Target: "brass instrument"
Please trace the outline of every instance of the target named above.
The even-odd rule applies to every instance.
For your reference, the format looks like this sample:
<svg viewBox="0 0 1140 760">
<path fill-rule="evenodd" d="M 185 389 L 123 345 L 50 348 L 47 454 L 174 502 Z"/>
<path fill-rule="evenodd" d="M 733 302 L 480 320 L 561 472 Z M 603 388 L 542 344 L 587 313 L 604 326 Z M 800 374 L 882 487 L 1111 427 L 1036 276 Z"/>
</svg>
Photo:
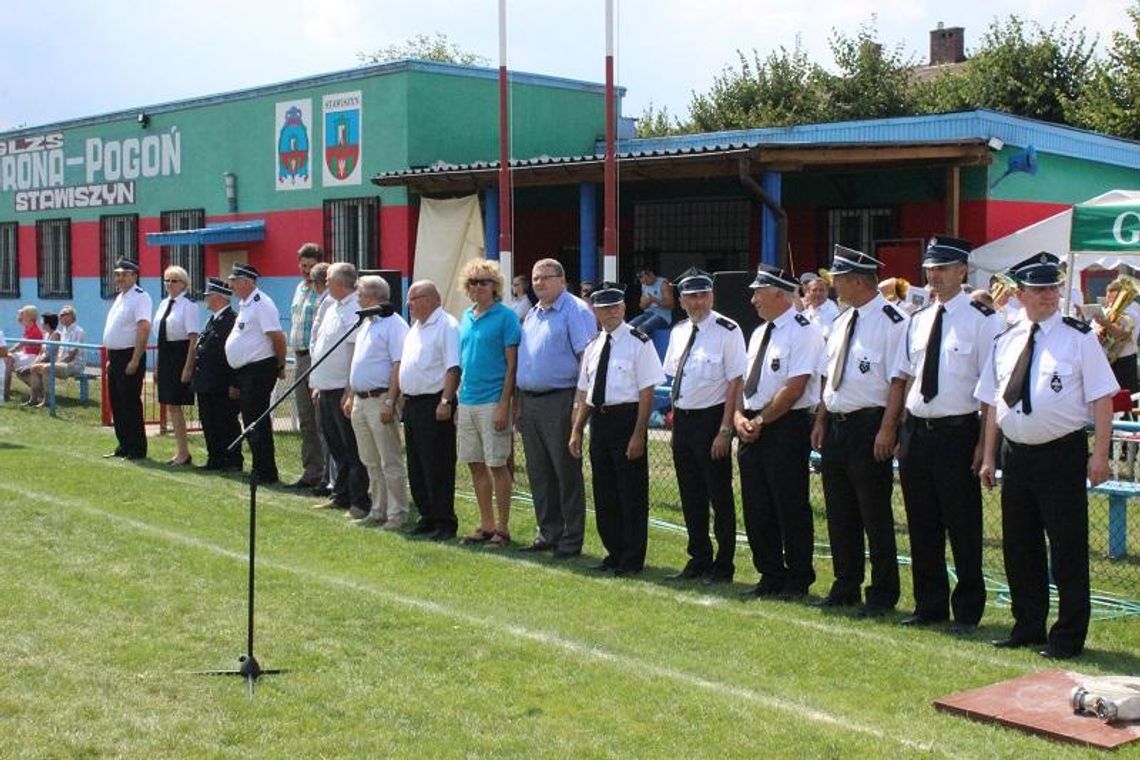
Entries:
<svg viewBox="0 0 1140 760">
<path fill-rule="evenodd" d="M 1000 299 L 1011 296 L 1017 291 L 1017 283 L 1007 274 L 1003 272 L 997 272 L 990 279 L 990 294 L 996 305 Z"/>
<path fill-rule="evenodd" d="M 1112 336 L 1107 329 L 1097 330 L 1098 338 L 1110 363 L 1117 359 L 1130 341 L 1135 327 L 1135 320 L 1124 311 L 1140 293 L 1140 280 L 1122 273 L 1109 285 L 1109 289 L 1117 290 L 1116 295 L 1105 310 L 1104 324 L 1128 330 L 1127 338 L 1122 339 Z"/>
<path fill-rule="evenodd" d="M 834 286 L 833 280 L 833 276 L 828 268 L 819 268 L 817 271 L 821 279 L 827 284 L 829 288 Z"/>
<path fill-rule="evenodd" d="M 905 279 L 901 277 L 894 277 L 894 290 L 897 302 L 906 302 L 910 287 L 910 283 Z"/>
</svg>

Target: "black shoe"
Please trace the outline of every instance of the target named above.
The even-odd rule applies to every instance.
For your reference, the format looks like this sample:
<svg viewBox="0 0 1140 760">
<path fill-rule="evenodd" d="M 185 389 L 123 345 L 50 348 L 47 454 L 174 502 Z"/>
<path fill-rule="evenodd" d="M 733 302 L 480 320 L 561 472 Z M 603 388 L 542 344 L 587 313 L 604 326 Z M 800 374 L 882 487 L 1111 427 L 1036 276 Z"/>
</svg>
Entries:
<svg viewBox="0 0 1140 760">
<path fill-rule="evenodd" d="M 456 531 L 445 529 L 438 529 L 428 535 L 428 539 L 434 542 L 442 542 L 454 540 L 456 536 Z M 412 532 L 415 533 L 414 529 Z"/>
<path fill-rule="evenodd" d="M 319 484 L 315 481 L 307 480 L 300 478 L 284 486 L 285 488 L 301 490 L 312 488 Z"/>
<path fill-rule="evenodd" d="M 581 556 L 581 549 L 563 549 L 559 548 L 554 550 L 552 555 L 554 559 L 564 560 L 565 559 L 570 559 Z"/>
<path fill-rule="evenodd" d="M 784 589 L 776 594 L 774 598 L 780 601 L 800 601 L 805 600 L 808 596 L 808 589 Z"/>
<path fill-rule="evenodd" d="M 1041 650 L 1037 653 L 1043 658 L 1055 660 L 1068 660 L 1076 657 L 1081 653 L 1068 650 L 1060 649 L 1050 645 Z"/>
<path fill-rule="evenodd" d="M 733 580 L 733 574 L 722 572 L 713 570 L 715 571 L 708 572 L 702 581 L 704 585 L 710 585 L 731 584 Z"/>
<path fill-rule="evenodd" d="M 242 463 L 238 463 L 236 464 L 229 464 L 221 466 L 220 469 L 222 472 L 231 473 L 242 473 L 244 468 Z"/>
<path fill-rule="evenodd" d="M 443 529 L 438 529 L 430 523 L 422 522 L 418 522 L 410 532 L 411 535 L 416 535 L 433 534 L 438 532 Z"/>
<path fill-rule="evenodd" d="M 1045 644 L 1046 642 L 1045 638 L 1030 638 L 1016 637 L 1012 635 L 1004 638 L 992 640 L 991 643 L 995 648 L 1019 648 Z"/>
<path fill-rule="evenodd" d="M 754 598 L 775 597 L 782 593 L 781 589 L 777 587 L 760 582 L 747 588 L 739 593 L 740 596 L 747 598 Z"/>
<path fill-rule="evenodd" d="M 948 630 L 950 634 L 963 636 L 973 634 L 977 629 L 978 627 L 976 623 L 970 623 L 955 621 L 950 624 Z"/>
<path fill-rule="evenodd" d="M 855 617 L 860 618 L 877 618 L 885 616 L 893 610 L 891 608 L 873 604 L 865 604 L 856 611 Z"/>
<path fill-rule="evenodd" d="M 642 572 L 642 568 L 629 568 L 617 567 L 612 570 L 613 577 L 626 577 L 639 574 Z"/>
<path fill-rule="evenodd" d="M 833 608 L 853 606 L 859 603 L 858 599 L 852 597 L 828 595 L 818 602 L 816 606 L 823 608 Z"/>
<path fill-rule="evenodd" d="M 612 572 L 618 569 L 615 564 L 604 559 L 602 562 L 590 565 L 587 569 L 600 572 Z"/>
<path fill-rule="evenodd" d="M 129 453 L 122 455 L 124 459 L 135 461 L 141 460 L 145 460 L 147 455 L 144 453 L 139 453 Z"/>
<path fill-rule="evenodd" d="M 102 455 L 102 458 L 106 459 L 115 458 L 122 458 L 126 457 L 126 453 L 120 449 L 116 449 L 113 451 Z"/>
<path fill-rule="evenodd" d="M 530 545 L 522 546 L 517 550 L 521 552 L 541 552 L 554 550 L 554 544 L 540 539 L 535 539 Z"/>
<path fill-rule="evenodd" d="M 330 496 L 332 492 L 331 488 L 327 485 L 321 484 L 322 485 L 315 486 L 312 490 L 312 495 L 317 496 Z"/>
<path fill-rule="evenodd" d="M 903 626 L 918 627 L 928 626 L 943 622 L 944 619 L 936 619 L 919 613 L 915 613 L 902 619 L 899 624 Z"/>
<path fill-rule="evenodd" d="M 665 580 L 670 581 L 695 580 L 700 578 L 707 574 L 705 570 L 698 568 L 687 566 L 684 569 L 677 573 L 665 576 Z"/>
</svg>

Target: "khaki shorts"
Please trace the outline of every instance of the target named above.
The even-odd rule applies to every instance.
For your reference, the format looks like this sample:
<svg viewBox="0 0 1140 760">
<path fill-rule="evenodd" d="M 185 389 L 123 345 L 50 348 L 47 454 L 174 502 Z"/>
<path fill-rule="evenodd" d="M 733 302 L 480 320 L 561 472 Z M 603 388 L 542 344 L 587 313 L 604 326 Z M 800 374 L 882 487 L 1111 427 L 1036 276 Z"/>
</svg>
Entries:
<svg viewBox="0 0 1140 760">
<path fill-rule="evenodd" d="M 457 411 L 457 433 L 458 461 L 466 463 L 482 462 L 491 467 L 501 467 L 506 465 L 512 448 L 512 433 L 508 418 L 508 424 L 502 432 L 496 431 L 494 427 L 494 417 L 497 403 L 479 405 L 459 405 Z"/>
</svg>

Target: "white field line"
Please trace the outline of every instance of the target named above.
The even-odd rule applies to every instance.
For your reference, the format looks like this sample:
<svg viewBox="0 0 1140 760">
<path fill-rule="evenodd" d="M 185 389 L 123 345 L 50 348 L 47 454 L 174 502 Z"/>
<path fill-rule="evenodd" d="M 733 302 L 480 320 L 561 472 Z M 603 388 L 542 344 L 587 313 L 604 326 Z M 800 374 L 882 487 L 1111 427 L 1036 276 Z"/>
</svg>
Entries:
<svg viewBox="0 0 1140 760">
<path fill-rule="evenodd" d="M 672 590 L 655 585 L 626 579 L 620 580 L 598 575 L 594 581 L 631 594 L 639 594 L 690 606 L 709 608 L 750 619 L 769 620 L 846 640 L 857 639 L 889 648 L 897 647 L 900 643 L 897 635 L 867 628 L 870 623 L 854 623 L 844 616 L 836 616 L 833 622 L 825 618 L 809 619 L 802 617 L 803 608 L 796 604 L 754 601 L 742 601 L 686 590 Z M 1017 667 L 1018 652 L 1011 652 L 1009 657 L 1004 657 L 987 645 L 948 646 L 947 635 L 933 632 L 931 642 L 920 639 L 908 641 L 908 645 L 920 650 L 929 658 L 948 658 L 983 663 L 997 667 Z M 288 510 L 292 514 L 313 519 L 327 520 L 327 515 L 300 508 L 279 498 L 274 491 L 262 488 L 258 493 L 258 508 L 269 506 Z M 147 469 L 141 470 L 120 460 L 108 461 L 109 466 L 120 466 L 181 485 L 201 485 L 201 476 Z M 523 561 L 528 568 L 557 577 L 583 579 L 582 575 L 569 569 L 542 563 Z M 509 551 L 506 555 L 483 551 L 479 556 L 517 568 L 520 558 Z M 248 485 L 237 481 L 224 480 L 219 485 L 233 485 L 233 499 L 243 499 L 243 508 L 248 502 Z M 61 455 L 89 462 L 89 456 L 60 451 Z M 425 544 L 425 548 L 453 549 L 456 547 L 437 547 Z M 456 493 L 459 498 L 474 500 L 461 493 Z"/>
<path fill-rule="evenodd" d="M 536 630 L 488 617 L 474 615 L 439 603 L 397 594 L 371 584 L 274 561 L 261 559 L 260 566 L 318 582 L 330 586 L 369 594 L 386 602 L 454 620 L 464 624 L 547 646 L 554 646 L 570 654 L 595 660 L 642 677 L 651 676 L 698 688 L 719 696 L 740 699 L 770 710 L 786 713 L 792 718 L 810 721 L 883 740 L 889 740 L 907 748 L 926 753 L 936 752 L 953 756 L 947 748 L 918 742 L 809 706 L 794 698 L 780 699 L 742 687 L 710 679 L 627 655 L 610 651 L 548 631 Z M 247 562 L 247 556 L 187 534 L 155 526 L 137 519 L 101 510 L 84 501 L 60 498 L 54 495 L 30 490 L 8 483 L 0 483 L 0 489 L 27 499 L 80 511 L 167 541 L 202 550 L 236 561 Z"/>
</svg>

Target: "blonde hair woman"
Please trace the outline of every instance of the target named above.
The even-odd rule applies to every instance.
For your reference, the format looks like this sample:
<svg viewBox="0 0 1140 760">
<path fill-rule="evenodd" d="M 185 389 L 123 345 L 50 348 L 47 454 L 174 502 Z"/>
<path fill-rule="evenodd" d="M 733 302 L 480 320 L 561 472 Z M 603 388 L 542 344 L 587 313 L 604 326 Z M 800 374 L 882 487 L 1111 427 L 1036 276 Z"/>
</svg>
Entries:
<svg viewBox="0 0 1140 760">
<path fill-rule="evenodd" d="M 180 266 L 171 266 L 164 269 L 163 280 L 168 295 L 160 303 L 156 311 L 154 324 L 158 333 L 158 357 L 155 379 L 159 403 L 163 405 L 174 432 L 176 451 L 174 457 L 167 461 L 168 466 L 185 466 L 193 463 L 189 449 L 183 405 L 194 405 L 194 395 L 189 384 L 191 377 L 199 329 L 198 307 L 187 295 L 190 283 L 189 274 Z"/>
</svg>

